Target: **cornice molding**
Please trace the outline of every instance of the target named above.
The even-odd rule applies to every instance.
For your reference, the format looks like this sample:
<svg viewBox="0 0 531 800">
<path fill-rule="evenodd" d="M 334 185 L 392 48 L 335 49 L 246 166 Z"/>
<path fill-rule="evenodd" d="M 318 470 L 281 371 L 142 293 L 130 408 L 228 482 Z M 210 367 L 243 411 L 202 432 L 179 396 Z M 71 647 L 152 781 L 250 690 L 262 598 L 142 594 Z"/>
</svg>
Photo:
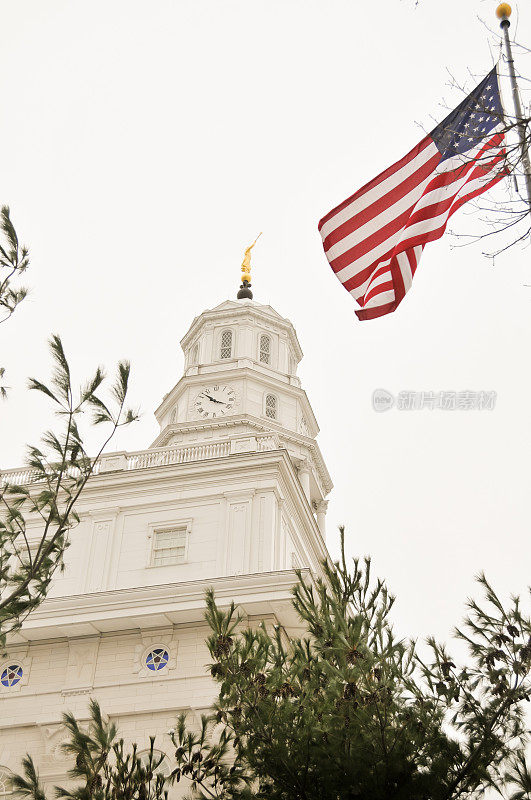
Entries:
<svg viewBox="0 0 531 800">
<path fill-rule="evenodd" d="M 57 634 L 55 638 L 63 639 L 72 638 L 68 631 L 72 626 L 93 625 L 96 631 L 98 623 L 105 620 L 105 630 L 149 630 L 147 620 L 152 614 L 158 621 L 163 614 L 175 614 L 182 610 L 189 616 L 202 620 L 206 589 L 213 587 L 220 607 L 228 606 L 235 597 L 243 609 L 256 604 L 260 606 L 274 599 L 275 603 L 291 601 L 291 589 L 297 579 L 294 570 L 286 570 L 235 576 L 229 576 L 122 589 L 52 598 L 48 598 L 39 608 L 34 611 L 17 634 L 17 638 L 24 637 L 26 641 L 41 640 L 40 631 L 53 627 Z M 143 620 L 141 628 L 138 624 L 129 624 L 139 617 Z M 180 625 L 169 620 L 167 625 Z M 152 627 L 160 630 L 160 622 Z M 87 634 L 92 638 L 95 634 Z"/>
<path fill-rule="evenodd" d="M 264 478 L 269 468 L 272 479 L 276 471 L 286 497 L 290 496 L 292 512 L 300 520 L 302 535 L 309 550 L 316 554 L 317 561 L 327 557 L 326 547 L 311 507 L 305 495 L 297 475 L 295 467 L 287 450 L 282 448 L 266 451 L 234 454 L 213 459 L 199 460 L 182 464 L 164 465 L 139 470 L 110 473 L 94 476 L 90 480 L 80 500 L 80 515 L 84 507 L 94 501 L 94 495 L 99 495 L 103 489 L 108 497 L 112 493 L 120 492 L 120 498 L 131 507 L 133 499 L 131 483 L 136 482 L 140 488 L 136 490 L 136 495 L 140 498 L 152 497 L 154 488 L 173 487 L 182 484 L 183 474 L 187 474 L 189 481 L 195 480 L 195 486 L 199 488 L 206 477 L 210 484 L 215 476 L 221 473 L 226 480 L 232 475 L 241 477 L 244 473 L 250 480 L 253 473 L 259 470 Z M 122 491 L 127 487 L 128 492 L 126 501 Z"/>
<path fill-rule="evenodd" d="M 164 397 L 154 413 L 157 421 L 166 414 L 175 403 L 180 395 L 188 388 L 199 387 L 207 383 L 245 379 L 250 378 L 275 391 L 286 391 L 299 399 L 304 407 L 305 413 L 310 418 L 310 423 L 314 428 L 316 436 L 319 432 L 319 426 L 305 390 L 289 381 L 289 377 L 284 373 L 278 373 L 277 377 L 273 371 L 269 372 L 259 366 L 259 362 L 254 362 L 258 368 L 246 366 L 238 366 L 238 362 L 245 359 L 234 359 L 234 365 L 231 369 L 223 368 L 209 372 L 199 372 L 195 374 L 184 374 L 168 393 Z"/>
<path fill-rule="evenodd" d="M 330 493 L 333 487 L 333 483 L 318 444 L 315 439 L 303 435 L 282 426 L 270 420 L 266 421 L 252 415 L 243 414 L 228 420 L 216 421 L 215 426 L 212 421 L 203 423 L 198 421 L 174 424 L 165 428 L 153 443 L 148 450 L 152 450 L 166 447 L 171 438 L 180 433 L 196 432 L 200 433 L 206 430 L 210 430 L 214 427 L 220 430 L 225 429 L 229 430 L 237 426 L 244 425 L 261 433 L 275 433 L 284 441 L 306 447 L 310 450 L 326 496 Z"/>
</svg>

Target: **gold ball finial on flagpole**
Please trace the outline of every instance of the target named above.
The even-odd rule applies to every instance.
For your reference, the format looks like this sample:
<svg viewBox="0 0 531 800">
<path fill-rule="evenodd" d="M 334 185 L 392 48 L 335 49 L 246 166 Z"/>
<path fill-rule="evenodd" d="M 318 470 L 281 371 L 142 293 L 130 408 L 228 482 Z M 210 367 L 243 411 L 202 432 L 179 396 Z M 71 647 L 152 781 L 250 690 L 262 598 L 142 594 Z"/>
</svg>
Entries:
<svg viewBox="0 0 531 800">
<path fill-rule="evenodd" d="M 502 3 L 497 6 L 496 13 L 497 17 L 502 21 L 508 20 L 511 15 L 512 11 L 511 6 L 507 3 Z"/>
<path fill-rule="evenodd" d="M 244 258 L 241 265 L 242 276 L 241 277 L 242 283 L 237 294 L 237 299 L 252 299 L 253 295 L 250 288 L 251 284 L 251 251 L 254 246 L 262 234 L 262 231 L 260 233 L 253 243 L 245 249 Z"/>
</svg>

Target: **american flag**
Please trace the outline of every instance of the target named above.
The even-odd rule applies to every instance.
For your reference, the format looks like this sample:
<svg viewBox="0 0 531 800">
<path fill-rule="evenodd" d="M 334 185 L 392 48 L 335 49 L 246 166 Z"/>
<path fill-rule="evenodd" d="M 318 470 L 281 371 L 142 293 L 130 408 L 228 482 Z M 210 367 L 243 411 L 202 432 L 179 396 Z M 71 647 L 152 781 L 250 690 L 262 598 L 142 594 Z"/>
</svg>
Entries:
<svg viewBox="0 0 531 800">
<path fill-rule="evenodd" d="M 383 172 L 326 215 L 319 223 L 325 254 L 336 276 L 361 307 L 355 314 L 362 320 L 383 316 L 395 310 L 410 287 L 426 243 L 440 238 L 444 233 L 449 217 L 465 202 L 489 189 L 506 175 L 503 114 L 496 66 L 453 112 L 402 159 Z"/>
</svg>

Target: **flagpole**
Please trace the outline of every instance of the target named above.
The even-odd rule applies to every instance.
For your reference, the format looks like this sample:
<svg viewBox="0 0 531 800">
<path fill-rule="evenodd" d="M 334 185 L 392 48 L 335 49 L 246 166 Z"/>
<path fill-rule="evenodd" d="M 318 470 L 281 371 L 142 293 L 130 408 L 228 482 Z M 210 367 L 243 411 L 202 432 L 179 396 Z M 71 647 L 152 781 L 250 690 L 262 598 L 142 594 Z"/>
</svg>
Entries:
<svg viewBox="0 0 531 800">
<path fill-rule="evenodd" d="M 531 213 L 531 166 L 528 147 L 526 140 L 526 125 L 524 121 L 513 58 L 511 45 L 508 31 L 510 26 L 510 22 L 509 18 L 512 10 L 508 3 L 501 3 L 497 8 L 496 13 L 499 19 L 501 19 L 500 26 L 503 31 L 512 90 L 513 101 L 514 105 L 520 146 L 522 165 L 525 179 L 529 209 L 529 213 Z"/>
</svg>

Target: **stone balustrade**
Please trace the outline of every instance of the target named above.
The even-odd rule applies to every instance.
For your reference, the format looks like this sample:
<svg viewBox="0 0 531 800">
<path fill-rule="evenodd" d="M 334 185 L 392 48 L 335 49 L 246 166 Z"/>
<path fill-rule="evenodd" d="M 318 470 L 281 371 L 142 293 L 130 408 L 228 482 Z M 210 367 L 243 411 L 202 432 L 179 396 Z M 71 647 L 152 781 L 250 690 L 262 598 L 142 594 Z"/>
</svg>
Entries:
<svg viewBox="0 0 531 800">
<path fill-rule="evenodd" d="M 94 475 L 120 471 L 130 471 L 218 458 L 240 453 L 261 452 L 277 449 L 280 445 L 276 437 L 272 434 L 240 437 L 214 442 L 202 443 L 186 446 L 182 445 L 139 451 L 131 453 L 111 453 L 103 455 L 94 468 Z M 36 477 L 36 472 L 29 468 L 0 472 L 0 486 L 9 483 L 16 485 L 27 485 L 33 483 Z"/>
</svg>

